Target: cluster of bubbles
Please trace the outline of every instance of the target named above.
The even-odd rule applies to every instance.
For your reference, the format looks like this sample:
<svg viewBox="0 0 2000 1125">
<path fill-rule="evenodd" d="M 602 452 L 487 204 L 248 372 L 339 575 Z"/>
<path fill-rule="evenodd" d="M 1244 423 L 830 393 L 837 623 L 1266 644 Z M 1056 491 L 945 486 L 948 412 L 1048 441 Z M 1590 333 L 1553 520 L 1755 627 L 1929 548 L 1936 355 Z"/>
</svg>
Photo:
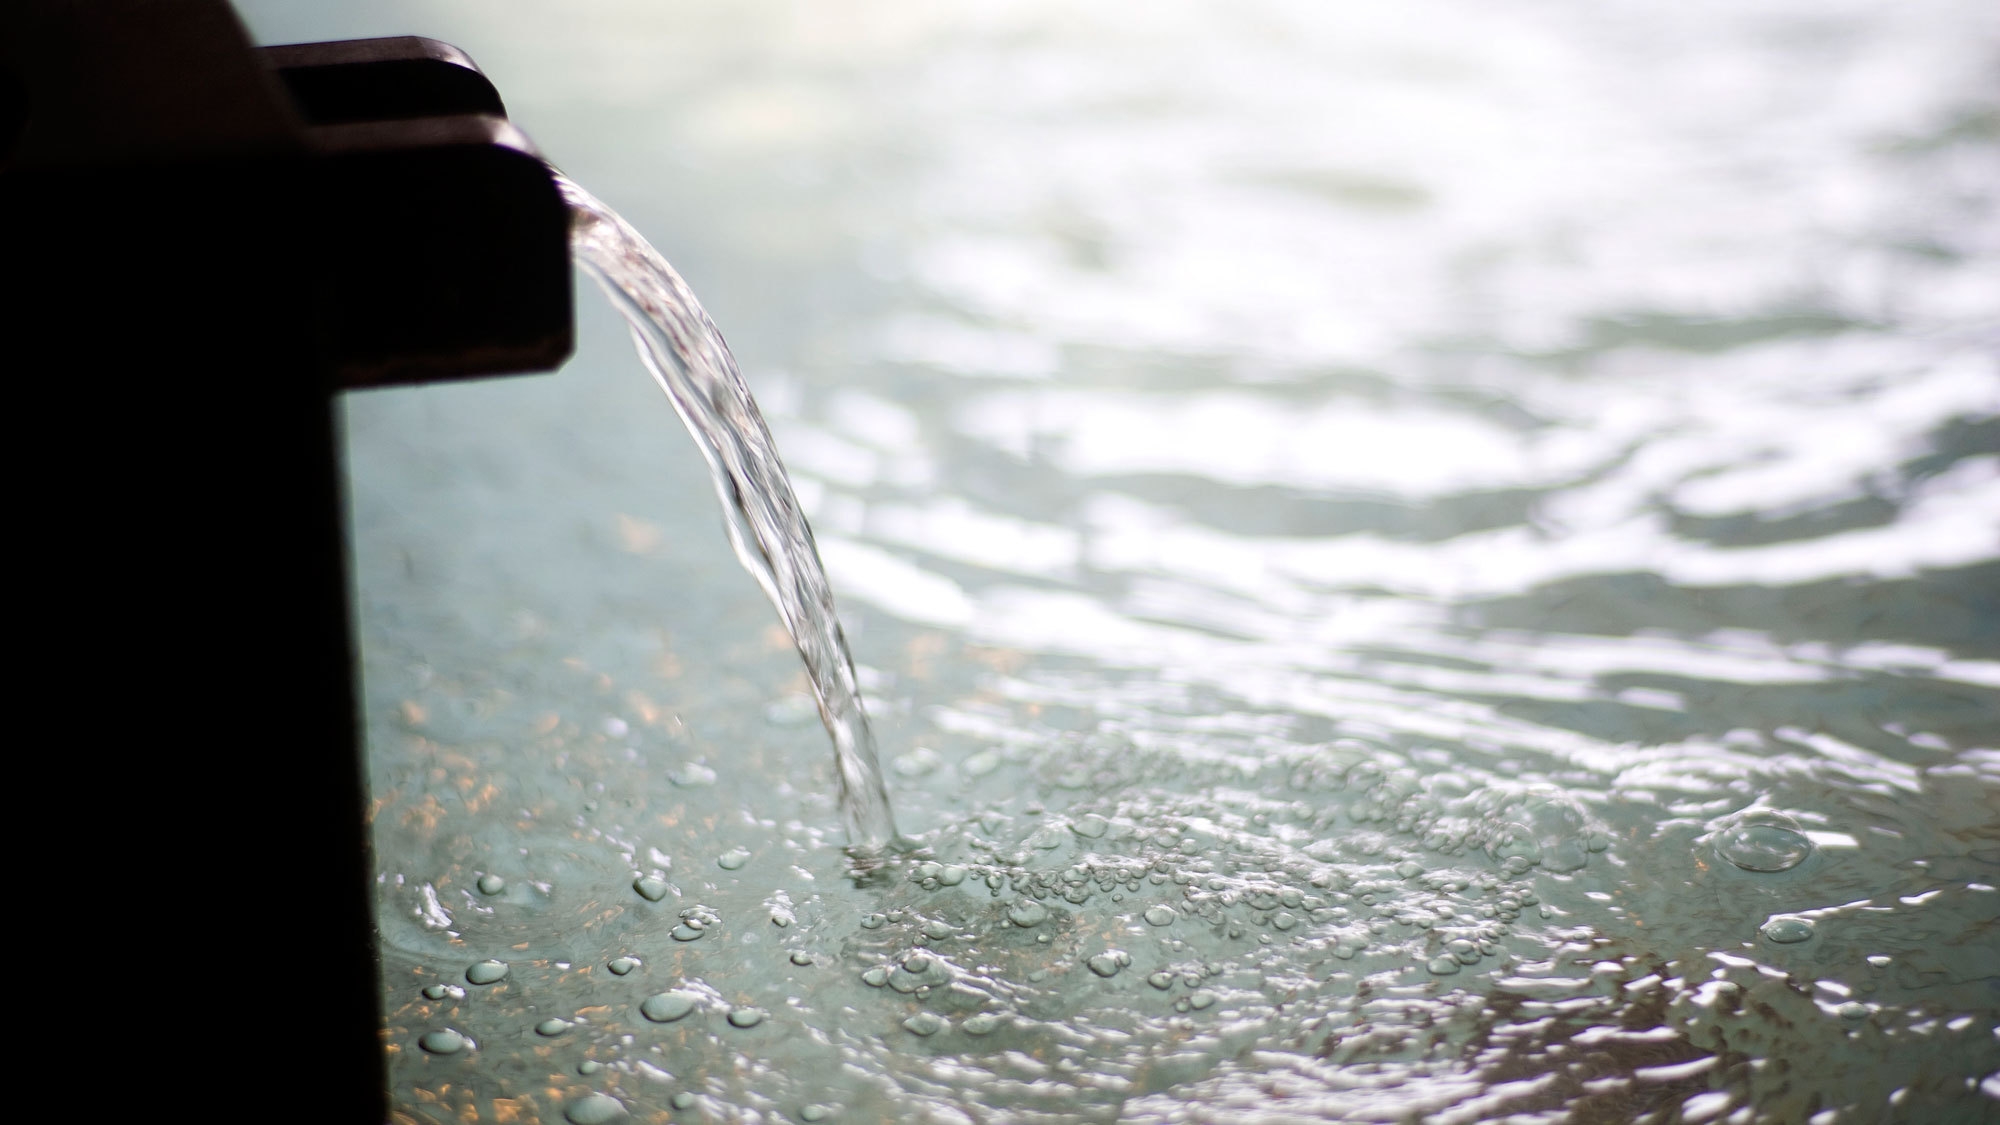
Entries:
<svg viewBox="0 0 2000 1125">
<path fill-rule="evenodd" d="M 1419 770 L 1404 756 L 1337 742 L 1232 787 L 1093 786 L 1053 809 L 1030 797 L 991 801 L 865 864 L 787 838 L 723 848 L 681 866 L 659 851 L 620 888 L 588 898 L 598 955 L 469 961 L 426 986 L 406 1025 L 419 1054 L 442 1066 L 469 1066 L 482 1052 L 528 1050 L 552 1068 L 542 1089 L 562 1092 L 562 1112 L 581 1125 L 662 1109 L 807 1121 L 907 1116 L 979 1103 L 1055 1120 L 1248 1104 L 1280 1091 L 1303 1116 L 1341 1116 L 1373 1105 L 1422 1118 L 1477 1090 L 1509 1089 L 1505 1112 L 1709 1116 L 1750 1106 L 1801 1109 L 1810 1099 L 1751 1066 L 1772 1039 L 1818 1022 L 1842 1037 L 1923 1034 L 1936 1011 L 1913 1001 L 1938 973 L 1918 956 L 1881 957 L 1850 988 L 1814 966 L 1860 954 L 1826 938 L 1829 913 L 1794 907 L 1809 881 L 1837 874 L 1795 815 L 1756 802 L 1644 838 L 1558 787 L 1489 774 Z M 1633 863 L 1656 866 L 1676 847 L 1689 884 L 1664 899 L 1706 919 L 1738 918 L 1722 940 L 1660 941 L 1679 919 L 1640 918 Z M 547 927 L 497 917 L 488 943 Z M 647 850 L 626 839 L 625 863 Z M 1733 908 L 1701 909 L 1706 894 Z"/>
</svg>

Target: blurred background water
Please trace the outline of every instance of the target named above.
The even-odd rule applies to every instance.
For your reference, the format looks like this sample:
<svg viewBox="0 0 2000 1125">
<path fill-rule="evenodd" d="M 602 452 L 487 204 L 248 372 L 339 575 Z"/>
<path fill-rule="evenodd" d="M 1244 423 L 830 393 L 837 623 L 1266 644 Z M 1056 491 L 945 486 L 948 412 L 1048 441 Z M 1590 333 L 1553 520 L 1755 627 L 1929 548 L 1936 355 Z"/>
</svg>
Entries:
<svg viewBox="0 0 2000 1125">
<path fill-rule="evenodd" d="M 2000 1105 L 2000 9 L 1978 0 L 1877 3 L 1021 3 L 242 0 L 260 42 L 425 33 L 467 48 L 551 158 L 644 231 L 684 273 L 739 353 L 813 520 L 878 722 L 900 825 L 929 849 L 857 888 L 843 867 L 830 757 L 788 642 L 727 547 L 701 463 L 599 300 L 580 300 L 580 353 L 559 376 L 350 395 L 346 417 L 392 1078 L 400 1119 L 1683 1121 L 1990 1121 Z"/>
</svg>

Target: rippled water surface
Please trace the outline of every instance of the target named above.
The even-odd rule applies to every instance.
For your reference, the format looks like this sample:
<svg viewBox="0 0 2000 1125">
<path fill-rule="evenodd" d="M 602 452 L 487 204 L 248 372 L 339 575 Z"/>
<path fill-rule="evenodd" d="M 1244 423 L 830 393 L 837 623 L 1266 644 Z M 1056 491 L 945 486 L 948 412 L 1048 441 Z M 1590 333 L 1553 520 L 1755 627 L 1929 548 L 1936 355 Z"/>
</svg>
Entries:
<svg viewBox="0 0 2000 1125">
<path fill-rule="evenodd" d="M 580 356 L 557 377 L 355 395 L 346 404 L 392 1085 L 402 1120 L 1916 1122 L 1993 1121 L 2000 1097 L 2000 10 L 1976 0 L 1859 3 L 969 4 L 394 4 L 330 13 L 272 1 L 245 9 L 266 41 L 414 31 L 457 41 L 489 68 L 523 127 L 674 259 L 737 349 L 815 526 L 876 718 L 899 823 L 922 849 L 857 881 L 841 851 L 831 758 L 788 640 L 724 541 L 700 459 L 631 357 L 612 312 L 586 301 Z"/>
</svg>

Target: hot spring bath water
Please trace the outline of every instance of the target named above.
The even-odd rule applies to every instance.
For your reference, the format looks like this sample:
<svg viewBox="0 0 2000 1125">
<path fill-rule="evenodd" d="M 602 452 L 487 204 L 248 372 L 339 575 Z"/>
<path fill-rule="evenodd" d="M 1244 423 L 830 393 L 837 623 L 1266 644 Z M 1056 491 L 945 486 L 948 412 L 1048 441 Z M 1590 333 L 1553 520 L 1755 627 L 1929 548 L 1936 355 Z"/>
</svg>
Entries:
<svg viewBox="0 0 2000 1125">
<path fill-rule="evenodd" d="M 1929 0 L 1888 8 L 1485 7 L 1438 1 L 1413 20 L 1332 5 L 1011 9 L 978 34 L 875 14 L 833 37 L 751 2 L 708 24 L 621 7 L 614 25 L 650 70 L 550 53 L 521 68 L 595 90 L 680 82 L 606 132 L 613 153 L 662 120 L 695 172 L 586 179 L 673 251 L 742 349 L 746 385 L 684 285 L 614 217 L 578 194 L 578 256 L 634 319 L 643 357 L 698 440 L 690 452 L 602 309 L 583 309 L 583 351 L 559 377 L 351 396 L 347 408 L 391 1083 L 399 1121 L 494 1121 L 1915 1123 L 1992 1121 L 2000 1099 L 2000 358 L 1990 5 Z"/>
</svg>

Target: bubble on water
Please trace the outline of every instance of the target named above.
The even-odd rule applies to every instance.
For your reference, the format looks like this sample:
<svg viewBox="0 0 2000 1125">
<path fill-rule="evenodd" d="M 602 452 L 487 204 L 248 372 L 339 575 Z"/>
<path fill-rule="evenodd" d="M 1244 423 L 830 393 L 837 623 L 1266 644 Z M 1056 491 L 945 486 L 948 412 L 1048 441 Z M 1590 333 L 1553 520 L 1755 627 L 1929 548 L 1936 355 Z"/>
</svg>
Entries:
<svg viewBox="0 0 2000 1125">
<path fill-rule="evenodd" d="M 634 890 L 648 901 L 658 902 L 664 899 L 671 889 L 671 885 L 659 877 L 647 875 L 636 878 L 633 883 Z"/>
<path fill-rule="evenodd" d="M 753 1028 L 762 1023 L 765 1018 L 765 1013 L 760 1009 L 753 1007 L 740 1007 L 731 1010 L 726 1017 L 728 1022 L 735 1027 L 743 1029 Z"/>
<path fill-rule="evenodd" d="M 499 894 L 506 888 L 506 880 L 497 874 L 488 873 L 480 876 L 476 883 L 477 890 L 482 894 L 490 896 Z"/>
<path fill-rule="evenodd" d="M 718 776 L 715 770 L 703 764 L 689 762 L 667 772 L 669 780 L 678 787 L 689 788 L 710 786 L 716 783 Z"/>
<path fill-rule="evenodd" d="M 1111 824 L 1104 816 L 1090 812 L 1070 824 L 1071 831 L 1081 837 L 1089 839 L 1098 839 L 1105 836 Z"/>
<path fill-rule="evenodd" d="M 1741 869 L 1762 873 L 1782 872 L 1797 866 L 1811 854 L 1812 844 L 1794 820 L 1782 814 L 1761 810 L 1743 816 L 1727 826 L 1716 836 L 1715 849 L 1720 856 Z"/>
<path fill-rule="evenodd" d="M 506 963 L 496 960 L 485 960 L 471 965 L 464 974 L 468 982 L 475 985 L 487 985 L 504 979 L 509 973 L 509 967 Z"/>
<path fill-rule="evenodd" d="M 604 1125 L 625 1118 L 628 1113 L 623 1103 L 612 1097 L 599 1093 L 592 1093 L 566 1105 L 564 1112 L 565 1118 L 574 1125 Z"/>
<path fill-rule="evenodd" d="M 887 984 L 890 978 L 890 970 L 882 966 L 875 966 L 866 970 L 861 974 L 861 978 L 864 983 L 872 987 L 881 987 Z"/>
<path fill-rule="evenodd" d="M 537 1034 L 547 1037 L 557 1036 L 570 1029 L 573 1025 L 567 1020 L 553 1017 L 542 1021 L 534 1027 Z"/>
<path fill-rule="evenodd" d="M 968 1017 L 960 1023 L 960 1029 L 969 1035 L 982 1036 L 990 1033 L 999 1027 L 1002 1017 L 992 1012 L 981 1012 Z"/>
<path fill-rule="evenodd" d="M 1100 977 L 1109 978 L 1114 976 L 1131 963 L 1130 955 L 1123 950 L 1113 949 L 1091 956 L 1086 963 L 1091 971 Z"/>
<path fill-rule="evenodd" d="M 790 960 L 792 964 L 800 966 L 808 966 L 814 963 L 813 955 L 809 952 L 802 950 L 795 950 L 790 955 Z"/>
<path fill-rule="evenodd" d="M 935 771 L 940 764 L 940 758 L 936 751 L 927 748 L 919 747 L 897 757 L 894 761 L 894 769 L 901 776 L 911 778 L 921 777 Z"/>
<path fill-rule="evenodd" d="M 964 760 L 960 768 L 965 775 L 972 778 L 983 777 L 995 771 L 1002 763 L 1002 756 L 998 751 L 989 749 L 975 753 Z"/>
<path fill-rule="evenodd" d="M 1049 911 L 1039 903 L 1031 899 L 1023 899 L 1018 901 L 1007 912 L 1008 919 L 1016 925 L 1022 927 L 1034 927 L 1049 918 Z"/>
<path fill-rule="evenodd" d="M 731 871 L 738 870 L 747 864 L 751 854 L 746 848 L 738 847 L 727 851 L 718 857 L 716 862 L 720 868 Z"/>
<path fill-rule="evenodd" d="M 450 1055 L 458 1053 L 470 1046 L 470 1041 L 458 1032 L 448 1029 L 429 1031 L 420 1037 L 418 1042 L 421 1049 L 429 1053 L 439 1055 Z"/>
<path fill-rule="evenodd" d="M 965 867 L 957 865 L 947 865 L 942 868 L 937 876 L 938 882 L 943 886 L 956 886 L 961 884 L 967 876 L 968 872 Z"/>
<path fill-rule="evenodd" d="M 1780 915 L 1771 918 L 1764 923 L 1759 932 L 1768 941 L 1779 944 L 1792 944 L 1807 941 L 1815 935 L 1817 925 L 1810 919 L 1796 916 Z"/>
<path fill-rule="evenodd" d="M 942 1018 L 931 1012 L 921 1012 L 902 1021 L 902 1026 L 913 1034 L 925 1037 L 931 1036 L 944 1029 L 946 1025 Z"/>
<path fill-rule="evenodd" d="M 1549 844 L 1543 850 L 1542 865 L 1548 870 L 1556 872 L 1567 872 L 1580 869 L 1587 864 L 1587 856 L 1582 842 L 1575 839 L 1562 839 Z"/>
<path fill-rule="evenodd" d="M 639 960 L 630 956 L 620 956 L 610 960 L 607 964 L 609 971 L 615 975 L 620 976 L 628 975 L 642 964 Z"/>
<path fill-rule="evenodd" d="M 640 1004 L 641 1015 L 654 1022 L 674 1022 L 687 1016 L 695 1010 L 698 1000 L 695 994 L 674 990 L 652 995 Z"/>
<path fill-rule="evenodd" d="M 1171 907 L 1164 904 L 1158 904 L 1146 909 L 1143 914 L 1143 918 L 1148 924 L 1158 927 L 1170 926 L 1177 918 L 1179 914 Z"/>
</svg>

